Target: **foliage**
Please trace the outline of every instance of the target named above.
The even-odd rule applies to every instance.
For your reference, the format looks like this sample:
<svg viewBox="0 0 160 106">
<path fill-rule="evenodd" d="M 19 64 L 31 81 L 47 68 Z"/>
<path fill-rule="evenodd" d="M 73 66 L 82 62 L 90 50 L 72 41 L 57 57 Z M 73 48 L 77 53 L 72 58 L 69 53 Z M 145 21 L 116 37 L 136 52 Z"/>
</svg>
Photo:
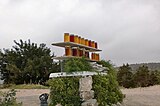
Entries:
<svg viewBox="0 0 160 106">
<path fill-rule="evenodd" d="M 134 64 L 130 64 L 130 66 L 134 72 L 135 71 L 140 67 L 143 66 L 143 65 L 148 67 L 148 69 L 152 71 L 159 70 L 160 70 L 160 63 L 138 63 Z"/>
<path fill-rule="evenodd" d="M 159 73 L 156 69 L 155 71 L 151 71 L 150 75 L 149 84 L 150 85 L 155 85 L 160 84 L 160 71 Z"/>
<path fill-rule="evenodd" d="M 81 102 L 80 103 L 79 90 L 79 78 L 75 77 L 71 77 L 69 78 L 57 78 L 49 80 L 48 82 L 51 87 L 50 98 L 50 106 L 55 106 L 55 105 L 60 103 L 63 106 L 80 106 Z"/>
<path fill-rule="evenodd" d="M 35 43 L 31 43 L 29 39 L 27 43 L 27 41 L 24 41 L 20 40 L 20 42 L 14 41 L 15 45 L 11 50 L 6 49 L 4 50 L 3 59 L 3 63 L 7 63 L 6 64 L 4 69 L 2 69 L 3 78 L 6 84 L 7 83 L 13 83 L 17 84 L 30 83 L 39 83 L 44 84 L 45 81 L 48 80 L 49 73 L 56 70 L 57 66 L 57 64 L 53 64 L 51 53 L 51 49 L 47 48 L 45 44 L 40 44 L 39 46 Z"/>
<path fill-rule="evenodd" d="M 65 63 L 64 70 L 67 72 L 72 72 L 85 71 L 92 71 L 92 68 L 88 61 L 83 57 L 84 58 L 76 58 L 68 59 Z"/>
<path fill-rule="evenodd" d="M 21 84 L 17 85 L 13 84 L 3 84 L 2 88 L 1 86 L 0 88 L 3 89 L 7 89 L 5 88 L 10 89 L 49 89 L 49 87 L 47 86 L 45 86 L 37 84 Z"/>
<path fill-rule="evenodd" d="M 11 90 L 5 93 L 1 92 L 2 98 L 0 98 L 0 106 L 22 106 L 22 103 L 17 103 L 16 100 L 16 96 L 15 98 L 16 92 L 14 89 Z"/>
<path fill-rule="evenodd" d="M 119 67 L 119 71 L 117 73 L 117 80 L 120 86 L 122 86 L 126 88 L 135 87 L 133 76 L 132 72 L 130 71 L 132 71 L 131 66 L 130 68 L 128 64 L 125 65 L 125 63 L 123 66 Z"/>
<path fill-rule="evenodd" d="M 112 65 L 109 61 L 103 61 L 105 60 L 98 62 L 98 64 L 100 64 L 104 66 L 104 67 L 108 67 L 108 74 L 106 75 L 97 75 L 93 76 L 93 89 L 95 93 L 95 97 L 97 100 L 99 104 L 99 106 L 103 106 L 115 104 L 118 102 L 121 102 L 123 99 L 123 95 L 119 88 L 118 84 L 116 80 L 116 74 L 115 70 Z M 50 95 L 51 101 L 50 106 L 54 106 L 59 103 L 63 104 L 61 105 L 64 106 L 80 106 L 81 103 L 79 95 L 79 78 L 77 77 L 72 77 L 68 78 L 55 78 L 51 80 L 49 80 L 49 84 L 51 87 L 51 97 Z M 69 65 L 66 67 L 72 67 L 70 66 L 71 64 L 73 68 L 67 68 L 72 70 L 73 71 L 68 70 L 68 72 L 72 72 L 75 71 L 76 68 L 81 60 L 77 59 L 78 60 L 72 59 L 65 65 Z M 76 61 L 76 64 L 73 65 L 69 62 L 73 62 Z M 83 65 L 86 65 L 86 62 L 85 64 L 82 62 Z M 85 67 L 84 70 L 86 70 Z M 79 70 L 80 72 L 80 69 Z"/>
<path fill-rule="evenodd" d="M 148 67 L 143 65 L 144 66 L 139 67 L 137 71 L 134 75 L 134 80 L 137 84 L 135 85 L 138 87 L 147 87 L 149 84 L 149 80 L 150 76 L 149 75 L 149 71 Z"/>
<path fill-rule="evenodd" d="M 2 72 L 4 75 L 5 73 L 3 73 L 3 70 L 4 72 L 7 70 L 5 68 L 6 67 L 6 62 L 5 62 L 4 53 L 0 50 L 0 80 L 3 79 L 6 77 L 2 76 Z M 5 70 L 5 71 L 4 70 Z"/>
<path fill-rule="evenodd" d="M 125 65 L 124 65 L 120 67 L 119 66 L 119 70 L 117 74 L 117 79 L 120 85 L 127 88 L 142 87 L 152 86 L 153 85 L 160 84 L 160 72 L 157 70 L 153 71 L 155 70 L 150 70 L 149 71 L 148 66 L 143 66 L 145 65 L 139 66 L 139 67 L 136 71 L 132 71 L 132 68 L 127 64 Z M 133 72 L 135 73 L 132 73 Z"/>
<path fill-rule="evenodd" d="M 109 68 L 107 75 L 97 75 L 93 77 L 93 89 L 95 93 L 95 97 L 97 100 L 99 104 L 99 106 L 103 106 L 115 104 L 118 102 L 122 102 L 123 98 L 123 95 L 119 88 L 118 84 L 116 80 L 116 74 L 115 70 L 112 65 L 109 61 L 105 61 L 103 60 L 97 63 L 101 64 Z"/>
</svg>

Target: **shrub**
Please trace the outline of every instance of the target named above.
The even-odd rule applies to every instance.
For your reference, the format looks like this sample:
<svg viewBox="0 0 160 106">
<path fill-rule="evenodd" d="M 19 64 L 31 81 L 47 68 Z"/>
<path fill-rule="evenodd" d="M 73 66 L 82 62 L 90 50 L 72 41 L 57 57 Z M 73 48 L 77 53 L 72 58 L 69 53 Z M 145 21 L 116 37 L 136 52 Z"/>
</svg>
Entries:
<svg viewBox="0 0 160 106">
<path fill-rule="evenodd" d="M 109 67 L 107 68 L 109 69 L 107 75 L 99 75 L 93 76 L 93 89 L 95 93 L 95 97 L 97 100 L 99 104 L 99 106 L 104 106 L 108 105 L 117 104 L 118 102 L 122 102 L 124 96 L 123 95 L 119 88 L 118 81 L 117 83 L 116 76 L 116 72 L 112 65 L 113 64 L 110 64 L 108 60 L 107 62 L 105 61 L 104 61 L 97 62 L 105 67 Z"/>
<path fill-rule="evenodd" d="M 77 77 L 70 77 L 66 78 L 58 78 L 50 79 L 48 82 L 51 87 L 50 98 L 50 106 L 54 106 L 59 103 L 63 106 L 80 106 L 81 102 L 80 103 L 79 90 L 79 78 Z"/>
<path fill-rule="evenodd" d="M 0 99 L 0 106 L 22 106 L 22 103 L 17 103 L 16 99 L 15 95 L 16 97 L 16 91 L 13 89 L 9 91 L 4 93 L 2 91 L 1 93 L 2 97 Z"/>
<path fill-rule="evenodd" d="M 87 60 L 83 57 L 84 58 L 73 58 L 66 61 L 64 66 L 64 70 L 69 73 L 81 71 L 92 71 L 92 67 Z"/>
<path fill-rule="evenodd" d="M 104 61 L 101 61 L 97 63 L 100 64 L 104 65 L 103 66 L 108 68 L 108 70 L 107 75 L 97 75 L 93 76 L 93 89 L 95 93 L 95 99 L 97 99 L 99 106 L 103 106 L 115 104 L 118 102 L 121 102 L 123 99 L 123 95 L 120 90 L 116 78 L 116 74 L 115 70 L 112 65 L 108 62 Z M 48 81 L 49 85 L 51 86 L 50 99 L 50 106 L 55 106 L 55 105 L 60 103 L 63 106 L 80 106 L 81 104 L 81 102 L 79 94 L 79 77 L 69 77 L 65 78 L 55 78 Z M 78 65 L 79 67 L 79 62 L 83 64 L 78 68 L 80 68 L 79 71 L 81 71 L 83 67 L 80 67 L 83 66 L 89 67 L 86 65 L 89 64 L 86 60 L 84 63 L 81 61 L 83 60 L 69 60 L 67 64 L 65 64 L 68 69 L 68 72 L 74 72 Z M 87 68 L 85 69 L 84 67 L 83 71 L 87 70 Z M 75 63 L 72 63 L 76 61 L 79 61 Z M 84 64 L 85 62 L 87 62 L 87 64 Z"/>
</svg>

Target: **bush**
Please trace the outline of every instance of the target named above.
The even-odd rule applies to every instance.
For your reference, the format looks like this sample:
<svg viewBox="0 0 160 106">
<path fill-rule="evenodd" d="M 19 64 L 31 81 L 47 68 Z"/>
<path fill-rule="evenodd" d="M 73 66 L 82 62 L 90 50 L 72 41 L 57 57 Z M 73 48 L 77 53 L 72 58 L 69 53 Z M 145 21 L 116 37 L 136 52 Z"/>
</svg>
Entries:
<svg viewBox="0 0 160 106">
<path fill-rule="evenodd" d="M 81 71 L 92 71 L 92 67 L 87 60 L 83 57 L 84 58 L 73 58 L 66 61 L 65 60 L 64 70 L 69 73 Z"/>
<path fill-rule="evenodd" d="M 1 92 L 2 97 L 0 97 L 0 106 L 22 106 L 22 103 L 17 103 L 16 99 L 15 95 L 16 97 L 16 91 L 13 89 L 5 93 Z"/>
<path fill-rule="evenodd" d="M 107 75 L 97 75 L 93 76 L 93 89 L 95 93 L 95 99 L 97 99 L 99 106 L 103 106 L 115 104 L 122 101 L 123 99 L 123 95 L 120 90 L 116 78 L 116 74 L 115 70 L 112 65 L 108 62 L 104 61 L 101 61 L 97 63 L 100 64 L 101 64 L 109 69 Z M 69 77 L 65 78 L 55 78 L 48 81 L 49 85 L 51 86 L 50 99 L 50 106 L 55 106 L 55 105 L 60 103 L 63 106 L 80 106 L 81 104 L 81 102 L 79 94 L 79 77 Z M 81 64 L 82 63 L 81 60 L 70 60 L 72 61 L 68 61 L 68 62 L 65 67 L 66 67 L 69 69 L 68 72 L 74 72 L 77 67 L 79 63 L 79 62 L 75 63 L 72 62 L 76 61 L 80 61 Z M 89 64 L 86 60 L 87 64 L 85 64 L 79 65 L 89 67 L 86 65 Z M 80 67 L 79 71 L 82 70 L 81 67 Z M 85 69 L 83 70 L 84 72 L 85 70 Z M 70 68 L 68 68 L 69 66 Z M 72 70 L 73 69 L 75 70 Z"/>
<path fill-rule="evenodd" d="M 97 62 L 100 64 L 104 66 L 104 67 L 108 67 L 109 69 L 107 75 L 99 75 L 93 76 L 93 89 L 95 93 L 95 97 L 97 100 L 99 104 L 99 106 L 105 106 L 109 105 L 111 106 L 113 104 L 118 104 L 116 103 L 121 102 L 123 101 L 123 97 L 124 97 L 121 91 L 120 91 L 118 83 L 116 79 L 116 72 L 112 65 L 111 63 L 110 65 L 109 61 L 105 62 L 107 61 L 99 61 L 101 62 Z"/>
<path fill-rule="evenodd" d="M 79 90 L 79 78 L 77 77 L 71 77 L 67 78 L 60 78 L 50 79 L 48 82 L 51 87 L 50 98 L 50 106 L 54 106 L 59 103 L 63 106 L 80 106 L 81 102 L 80 103 Z"/>
</svg>

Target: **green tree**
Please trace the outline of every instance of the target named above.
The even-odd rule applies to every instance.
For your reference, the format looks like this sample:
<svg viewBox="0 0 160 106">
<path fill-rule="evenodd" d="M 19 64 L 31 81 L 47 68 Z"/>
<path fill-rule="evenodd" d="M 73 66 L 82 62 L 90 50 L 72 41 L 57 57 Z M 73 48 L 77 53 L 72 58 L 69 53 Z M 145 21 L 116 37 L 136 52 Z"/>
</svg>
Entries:
<svg viewBox="0 0 160 106">
<path fill-rule="evenodd" d="M 134 75 L 134 80 L 136 84 L 137 87 L 145 87 L 149 86 L 149 77 L 150 79 L 149 71 L 148 67 L 143 65 L 144 66 L 140 66 L 137 71 Z"/>
<path fill-rule="evenodd" d="M 135 85 L 133 79 L 133 75 L 131 67 L 129 67 L 129 64 L 125 64 L 127 65 L 123 64 L 123 66 L 119 67 L 119 71 L 117 73 L 117 78 L 119 85 L 124 87 L 127 88 L 134 87 Z"/>
<path fill-rule="evenodd" d="M 15 45 L 11 50 L 5 49 L 4 52 L 7 65 L 6 66 L 6 70 L 3 70 L 3 73 L 7 73 L 7 77 L 5 78 L 5 82 L 8 83 L 14 83 L 18 84 L 27 83 L 44 83 L 47 79 L 48 81 L 49 73 L 54 71 L 56 64 L 53 64 L 52 56 L 54 56 L 55 55 L 51 55 L 51 50 L 48 48 L 47 48 L 45 44 L 40 44 L 39 46 L 35 43 L 31 43 L 29 39 L 27 43 L 27 41 L 24 41 L 20 40 L 20 42 L 14 41 Z"/>
<path fill-rule="evenodd" d="M 155 71 L 151 71 L 149 81 L 149 85 L 153 85 L 160 84 L 160 80 L 159 79 L 160 75 L 160 71 L 159 73 L 156 69 Z"/>
</svg>

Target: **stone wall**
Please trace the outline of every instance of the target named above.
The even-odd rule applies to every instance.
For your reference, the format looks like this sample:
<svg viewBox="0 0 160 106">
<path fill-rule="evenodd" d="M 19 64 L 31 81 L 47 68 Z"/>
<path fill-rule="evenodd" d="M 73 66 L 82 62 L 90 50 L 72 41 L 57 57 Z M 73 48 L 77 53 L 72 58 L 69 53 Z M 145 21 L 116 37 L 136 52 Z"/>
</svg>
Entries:
<svg viewBox="0 0 160 106">
<path fill-rule="evenodd" d="M 84 77 L 79 80 L 79 85 L 80 83 L 79 87 L 80 97 L 83 102 L 81 105 L 82 106 L 98 106 L 97 100 L 95 99 L 94 98 L 94 91 L 92 89 L 92 77 L 90 76 L 86 76 L 88 77 Z"/>
</svg>

